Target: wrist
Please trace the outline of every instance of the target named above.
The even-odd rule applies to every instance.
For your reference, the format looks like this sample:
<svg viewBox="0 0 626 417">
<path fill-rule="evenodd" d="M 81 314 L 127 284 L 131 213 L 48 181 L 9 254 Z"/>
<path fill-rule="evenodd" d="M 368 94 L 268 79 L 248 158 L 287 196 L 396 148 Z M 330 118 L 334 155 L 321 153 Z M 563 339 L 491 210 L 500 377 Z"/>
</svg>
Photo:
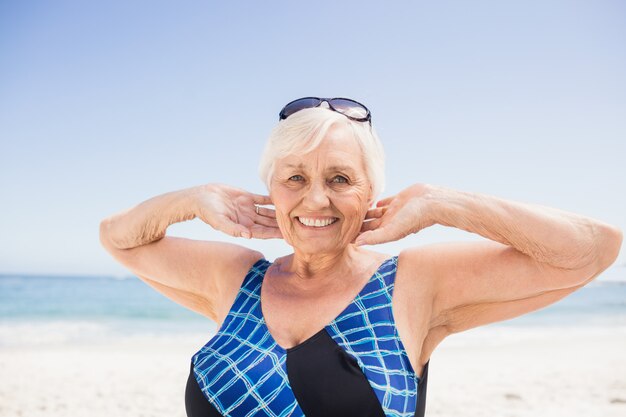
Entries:
<svg viewBox="0 0 626 417">
<path fill-rule="evenodd" d="M 447 219 L 448 219 L 447 210 L 453 198 L 453 194 L 457 191 L 446 187 L 428 184 L 425 193 L 423 197 L 425 202 L 425 216 L 430 226 L 431 225 L 438 224 L 440 225 L 449 226 Z"/>
<path fill-rule="evenodd" d="M 181 190 L 181 208 L 184 212 L 183 216 L 185 220 L 189 220 L 200 217 L 201 211 L 200 209 L 202 196 L 214 189 L 214 184 L 205 184 L 196 186 Z"/>
</svg>

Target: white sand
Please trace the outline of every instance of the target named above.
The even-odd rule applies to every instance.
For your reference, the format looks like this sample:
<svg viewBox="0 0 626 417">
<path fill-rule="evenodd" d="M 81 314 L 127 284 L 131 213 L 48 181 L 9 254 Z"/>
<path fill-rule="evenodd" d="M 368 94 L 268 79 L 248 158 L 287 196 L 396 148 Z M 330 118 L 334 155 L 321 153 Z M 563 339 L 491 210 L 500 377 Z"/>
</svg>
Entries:
<svg viewBox="0 0 626 417">
<path fill-rule="evenodd" d="M 501 330 L 494 328 L 480 328 L 451 336 L 443 342 L 431 357 L 426 415 L 430 417 L 457 416 L 548 417 L 573 416 L 626 417 L 626 328 L 564 329 L 547 329 L 523 331 L 517 328 Z"/>
<path fill-rule="evenodd" d="M 444 341 L 432 356 L 429 377 L 426 415 L 430 417 L 447 416 L 557 417 L 561 416 L 610 417 L 626 417 L 626 328 L 575 330 L 559 329 L 527 330 L 513 328 L 502 330 L 486 327 L 455 335 Z M 0 416 L 59 417 L 184 416 L 184 391 L 191 355 L 209 339 L 202 335 L 178 335 L 169 339 L 143 336 L 81 345 L 47 344 L 35 346 L 13 346 L 0 349 Z"/>
</svg>

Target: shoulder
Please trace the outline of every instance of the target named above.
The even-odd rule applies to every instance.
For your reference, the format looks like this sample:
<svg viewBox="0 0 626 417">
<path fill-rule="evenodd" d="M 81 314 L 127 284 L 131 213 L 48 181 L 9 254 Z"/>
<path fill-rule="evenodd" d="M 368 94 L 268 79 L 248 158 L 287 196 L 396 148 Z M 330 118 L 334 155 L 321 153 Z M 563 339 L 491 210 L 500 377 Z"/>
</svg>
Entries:
<svg viewBox="0 0 626 417">
<path fill-rule="evenodd" d="M 398 257 L 398 263 L 402 262 L 406 266 L 413 266 L 422 261 L 426 246 L 418 246 L 414 247 L 406 248 L 399 252 Z"/>
<path fill-rule="evenodd" d="M 235 246 L 231 250 L 224 254 L 224 258 L 222 260 L 222 275 L 225 279 L 221 281 L 229 287 L 239 287 L 247 274 L 257 262 L 265 259 L 264 254 L 258 251 L 239 246 Z"/>
<path fill-rule="evenodd" d="M 399 303 L 406 304 L 407 309 L 411 311 L 411 316 L 417 314 L 421 317 L 432 317 L 432 310 L 436 293 L 435 276 L 430 259 L 431 253 L 428 245 L 404 249 L 398 254 L 397 263 L 396 281 L 394 292 L 394 298 L 397 298 Z"/>
<path fill-rule="evenodd" d="M 264 258 L 264 254 L 258 251 L 240 245 L 220 242 L 219 249 L 215 248 L 215 252 L 211 256 L 216 258 L 217 270 L 219 277 L 217 281 L 221 286 L 217 288 L 218 293 L 227 294 L 229 289 L 242 283 L 243 279 L 252 266 L 258 261 Z"/>
<path fill-rule="evenodd" d="M 413 247 L 402 250 L 397 256 L 398 274 L 401 274 L 403 278 L 412 281 L 417 281 L 421 278 L 423 280 L 425 276 L 429 271 L 430 263 L 427 255 L 429 250 L 424 245 L 419 247 Z"/>
<path fill-rule="evenodd" d="M 441 339 L 437 331 L 438 326 L 434 313 L 435 291 L 435 276 L 432 271 L 427 252 L 421 247 L 413 247 L 402 250 L 397 256 L 397 266 L 395 282 L 393 293 L 393 306 L 396 325 L 409 355 L 413 359 L 414 367 L 417 371 L 429 358 L 432 352 Z"/>
<path fill-rule="evenodd" d="M 218 324 L 222 323 L 229 311 L 242 285 L 245 278 L 254 265 L 265 259 L 263 253 L 240 246 L 234 245 L 231 249 L 224 254 L 225 256 L 222 263 L 222 275 L 223 279 L 219 280 L 219 286 L 218 290 L 219 296 L 216 305 L 217 320 Z"/>
<path fill-rule="evenodd" d="M 398 269 L 411 278 L 410 279 L 423 281 L 429 277 L 436 275 L 436 269 L 438 269 L 438 265 L 445 264 L 448 260 L 447 249 L 452 245 L 449 243 L 435 243 L 431 244 L 407 248 L 401 251 L 398 256 Z"/>
</svg>

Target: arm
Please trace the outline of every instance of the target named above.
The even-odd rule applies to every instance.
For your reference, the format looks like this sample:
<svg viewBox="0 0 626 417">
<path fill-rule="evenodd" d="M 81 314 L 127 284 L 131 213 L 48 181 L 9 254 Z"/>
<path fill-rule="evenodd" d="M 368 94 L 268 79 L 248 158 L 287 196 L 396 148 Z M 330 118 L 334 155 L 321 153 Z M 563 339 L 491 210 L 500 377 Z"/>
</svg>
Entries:
<svg viewBox="0 0 626 417">
<path fill-rule="evenodd" d="M 209 184 L 159 195 L 131 208 L 106 218 L 100 223 L 100 240 L 105 249 L 118 261 L 133 272 L 146 283 L 173 300 L 216 321 L 224 314 L 224 305 L 229 306 L 228 301 L 222 299 L 230 294 L 233 287 L 239 285 L 245 273 L 254 262 L 263 256 L 259 253 L 241 246 L 220 242 L 210 242 L 165 236 L 167 227 L 172 224 L 198 217 L 215 228 L 235 236 L 247 235 L 251 237 L 280 237 L 272 210 L 264 209 L 257 215 L 255 211 L 254 204 L 269 204 L 269 197 L 256 195 L 230 187 L 214 184 Z"/>
<path fill-rule="evenodd" d="M 477 193 L 464 192 L 436 186 L 418 184 L 382 202 L 370 214 L 375 224 L 366 224 L 361 239 L 393 239 L 435 224 L 458 228 L 480 235 L 490 240 L 484 242 L 435 244 L 403 251 L 402 258 L 417 280 L 429 277 L 433 299 L 433 311 L 431 327 L 444 326 L 452 333 L 480 325 L 515 317 L 548 305 L 586 284 L 613 263 L 619 252 L 622 240 L 621 231 L 603 222 L 568 212 L 541 206 L 515 202 Z"/>
</svg>

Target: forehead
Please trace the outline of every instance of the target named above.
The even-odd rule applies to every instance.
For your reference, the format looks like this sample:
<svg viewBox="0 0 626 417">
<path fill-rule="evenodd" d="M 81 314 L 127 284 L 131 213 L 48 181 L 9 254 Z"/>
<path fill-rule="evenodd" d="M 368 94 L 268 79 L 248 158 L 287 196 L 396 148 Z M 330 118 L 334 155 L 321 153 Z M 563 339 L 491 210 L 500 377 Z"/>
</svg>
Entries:
<svg viewBox="0 0 626 417">
<path fill-rule="evenodd" d="M 303 169 L 310 168 L 322 168 L 326 169 L 337 168 L 341 168 L 357 170 L 364 170 L 362 150 L 349 127 L 341 125 L 333 125 L 328 131 L 317 147 L 308 153 L 294 153 L 287 155 L 276 162 L 276 169 L 287 168 L 299 168 Z"/>
</svg>

